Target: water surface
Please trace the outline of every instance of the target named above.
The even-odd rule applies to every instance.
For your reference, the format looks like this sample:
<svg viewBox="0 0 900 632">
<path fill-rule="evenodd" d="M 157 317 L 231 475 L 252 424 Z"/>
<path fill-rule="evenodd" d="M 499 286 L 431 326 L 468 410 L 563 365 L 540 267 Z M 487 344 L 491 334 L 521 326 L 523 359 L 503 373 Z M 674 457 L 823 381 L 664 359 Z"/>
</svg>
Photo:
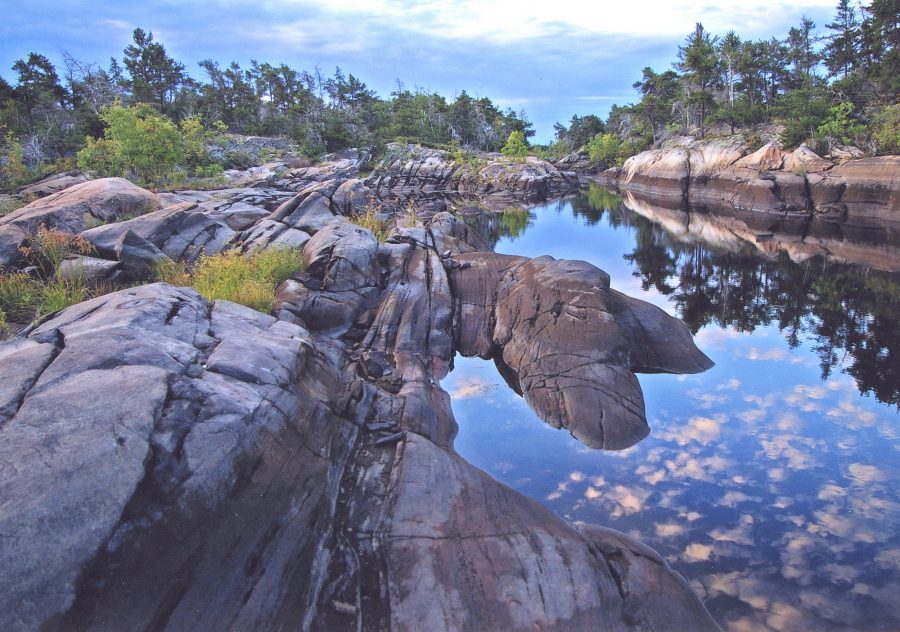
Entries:
<svg viewBox="0 0 900 632">
<path fill-rule="evenodd" d="M 900 630 L 900 418 L 897 414 L 900 292 L 899 276 L 815 257 L 797 264 L 770 248 L 767 254 L 737 238 L 704 240 L 704 229 L 690 236 L 630 211 L 619 198 L 594 188 L 576 198 L 502 217 L 504 234 L 495 248 L 501 253 L 586 260 L 610 273 L 612 287 L 653 303 L 688 322 L 701 349 L 717 363 L 711 371 L 695 376 L 641 375 L 651 435 L 625 452 L 602 452 L 586 448 L 566 432 L 547 427 L 504 383 L 491 362 L 457 357 L 455 369 L 445 381 L 460 428 L 455 447 L 463 456 L 501 481 L 542 502 L 566 520 L 601 524 L 619 529 L 651 545 L 688 579 L 721 625 L 728 630 Z"/>
</svg>

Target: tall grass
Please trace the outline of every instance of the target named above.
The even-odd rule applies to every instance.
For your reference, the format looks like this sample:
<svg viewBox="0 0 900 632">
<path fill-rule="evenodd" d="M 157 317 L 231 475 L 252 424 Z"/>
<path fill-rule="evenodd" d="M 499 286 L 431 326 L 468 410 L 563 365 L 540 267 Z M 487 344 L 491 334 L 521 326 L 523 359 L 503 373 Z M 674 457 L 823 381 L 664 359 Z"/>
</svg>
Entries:
<svg viewBox="0 0 900 632">
<path fill-rule="evenodd" d="M 276 286 L 302 267 L 301 253 L 298 248 L 277 247 L 255 252 L 247 257 L 236 251 L 228 251 L 215 255 L 202 257 L 193 270 L 181 263 L 168 262 L 157 269 L 160 280 L 182 286 L 191 286 L 210 301 L 221 299 L 239 303 L 263 312 L 270 312 Z"/>
<path fill-rule="evenodd" d="M 381 206 L 370 201 L 363 213 L 350 217 L 349 220 L 354 223 L 373 232 L 379 244 L 387 239 L 388 233 L 388 227 L 386 222 L 378 218 L 378 215 L 381 211 Z"/>
</svg>

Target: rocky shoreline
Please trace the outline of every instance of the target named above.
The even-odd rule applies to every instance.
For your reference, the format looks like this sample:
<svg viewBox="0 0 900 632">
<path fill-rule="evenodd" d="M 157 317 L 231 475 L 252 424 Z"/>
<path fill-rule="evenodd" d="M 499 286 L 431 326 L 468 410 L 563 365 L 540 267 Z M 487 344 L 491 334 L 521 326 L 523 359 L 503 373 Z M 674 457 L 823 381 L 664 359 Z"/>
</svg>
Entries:
<svg viewBox="0 0 900 632">
<path fill-rule="evenodd" d="M 616 449 L 632 445 L 648 432 L 637 372 L 695 373 L 710 367 L 683 324 L 650 305 L 611 290 L 607 274 L 583 262 L 491 254 L 490 216 L 480 205 L 527 204 L 574 190 L 578 177 L 539 160 L 454 163 L 445 152 L 396 145 L 373 173 L 361 178 L 362 155 L 347 151 L 318 166 L 294 169 L 275 164 L 241 175 L 237 188 L 152 194 L 118 179 L 77 182 L 0 219 L 0 258 L 6 267 L 21 265 L 17 247 L 41 224 L 78 233 L 97 250 L 91 264 L 104 278 L 130 282 L 164 259 L 186 261 L 227 249 L 251 250 L 279 245 L 303 248 L 304 269 L 279 287 L 270 316 L 224 300 L 211 304 L 193 290 L 159 283 L 123 289 L 51 314 L 0 346 L 0 628 L 12 630 L 165 629 L 562 630 L 714 630 L 718 628 L 686 583 L 656 553 L 622 534 L 594 526 L 573 526 L 471 466 L 452 449 L 457 426 L 441 380 L 452 368 L 455 353 L 493 359 L 506 380 L 550 425 L 565 428 L 591 447 Z M 385 242 L 349 219 L 372 210 L 394 225 Z"/>
<path fill-rule="evenodd" d="M 879 233 L 879 241 L 897 243 L 900 239 L 900 156 L 885 156 L 854 159 L 838 164 L 820 157 L 805 146 L 786 153 L 772 142 L 753 151 L 739 135 L 721 139 L 702 141 L 685 138 L 674 139 L 658 149 L 643 152 L 628 159 L 621 169 L 610 169 L 596 177 L 597 182 L 669 208 L 696 209 L 712 213 L 731 214 L 735 212 L 757 214 L 756 224 L 768 222 L 775 229 L 783 222 L 803 223 L 807 228 L 828 232 L 826 227 L 858 233 L 872 231 Z"/>
</svg>

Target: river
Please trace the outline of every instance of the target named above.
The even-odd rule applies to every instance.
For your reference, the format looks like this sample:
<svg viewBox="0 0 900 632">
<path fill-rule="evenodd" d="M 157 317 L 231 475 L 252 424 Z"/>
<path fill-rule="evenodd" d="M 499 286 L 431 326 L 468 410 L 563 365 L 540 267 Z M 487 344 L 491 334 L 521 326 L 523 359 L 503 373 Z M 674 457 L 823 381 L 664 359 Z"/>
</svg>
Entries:
<svg viewBox="0 0 900 632">
<path fill-rule="evenodd" d="M 761 249 L 735 233 L 703 229 L 685 234 L 669 213 L 641 207 L 636 214 L 618 197 L 594 186 L 579 196 L 524 211 L 504 213 L 497 253 L 587 260 L 610 274 L 614 288 L 653 303 L 688 323 L 698 345 L 717 365 L 699 376 L 640 375 L 651 433 L 644 441 L 620 453 L 589 450 L 566 432 L 546 426 L 504 382 L 491 362 L 457 356 L 453 372 L 444 380 L 460 429 L 455 449 L 497 479 L 547 506 L 568 521 L 602 524 L 625 532 L 654 547 L 693 587 L 725 630 L 900 630 L 900 390 L 900 275 L 813 256 L 798 264 L 776 248 Z M 796 260 L 811 255 L 796 248 L 790 251 Z"/>
</svg>

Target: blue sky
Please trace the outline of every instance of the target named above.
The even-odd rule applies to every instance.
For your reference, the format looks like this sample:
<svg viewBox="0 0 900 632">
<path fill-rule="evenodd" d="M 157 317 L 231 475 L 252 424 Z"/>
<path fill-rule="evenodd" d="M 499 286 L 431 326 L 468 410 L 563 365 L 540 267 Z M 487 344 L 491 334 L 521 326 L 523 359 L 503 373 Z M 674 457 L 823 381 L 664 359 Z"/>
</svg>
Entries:
<svg viewBox="0 0 900 632">
<path fill-rule="evenodd" d="M 554 121 L 566 121 L 574 114 L 606 114 L 611 104 L 634 101 L 632 85 L 645 65 L 664 71 L 675 58 L 676 49 L 698 20 L 715 35 L 733 29 L 744 38 L 781 37 L 806 13 L 821 27 L 833 17 L 835 0 L 803 0 L 756 3 L 727 0 L 675 0 L 660 2 L 538 2 L 509 0 L 475 1 L 332 0 L 325 2 L 306 0 L 215 0 L 199 3 L 171 0 L 120 1 L 115 3 L 35 0 L 28 2 L 7 2 L 0 30 L 0 74 L 13 82 L 12 63 L 32 51 L 43 53 L 60 67 L 64 50 L 79 59 L 107 64 L 110 56 L 120 57 L 136 26 L 151 31 L 173 57 L 183 62 L 192 76 L 204 78 L 196 62 L 209 57 L 224 64 L 234 60 L 245 65 L 251 58 L 331 74 L 336 65 L 360 78 L 380 94 L 387 95 L 399 79 L 409 88 L 420 87 L 452 97 L 463 89 L 476 96 L 488 96 L 502 106 L 525 110 L 537 129 L 537 141 L 551 140 Z"/>
</svg>

